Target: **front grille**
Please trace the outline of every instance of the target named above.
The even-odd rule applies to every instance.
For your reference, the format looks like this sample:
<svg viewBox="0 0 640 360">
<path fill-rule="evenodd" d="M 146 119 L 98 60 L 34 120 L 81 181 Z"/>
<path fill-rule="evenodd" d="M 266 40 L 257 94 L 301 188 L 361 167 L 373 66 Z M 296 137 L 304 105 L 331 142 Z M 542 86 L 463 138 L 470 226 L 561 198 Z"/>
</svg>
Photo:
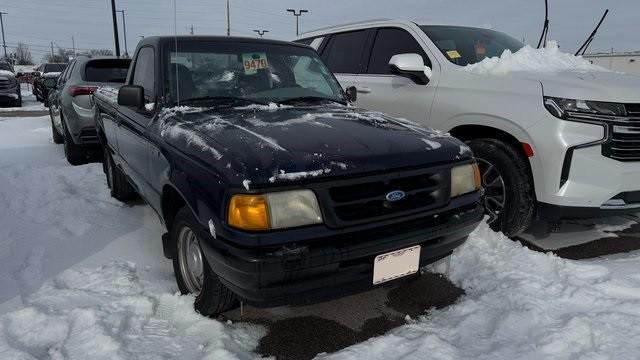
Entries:
<svg viewBox="0 0 640 360">
<path fill-rule="evenodd" d="M 8 89 L 12 87 L 14 86 L 10 80 L 0 80 L 0 89 Z"/>
<path fill-rule="evenodd" d="M 621 161 L 640 161 L 640 104 L 626 104 L 627 117 L 613 122 L 609 122 L 609 140 L 603 145 L 602 152 L 604 156 Z"/>
<path fill-rule="evenodd" d="M 430 169 L 424 169 L 398 173 L 378 175 L 350 180 L 343 180 L 336 183 L 326 184 L 315 189 L 323 206 L 325 221 L 329 227 L 341 227 L 382 220 L 412 213 L 427 211 L 445 206 L 449 202 L 450 192 L 450 167 L 439 167 Z M 406 194 L 402 200 L 392 202 L 386 199 L 386 195 L 398 189 Z"/>
</svg>

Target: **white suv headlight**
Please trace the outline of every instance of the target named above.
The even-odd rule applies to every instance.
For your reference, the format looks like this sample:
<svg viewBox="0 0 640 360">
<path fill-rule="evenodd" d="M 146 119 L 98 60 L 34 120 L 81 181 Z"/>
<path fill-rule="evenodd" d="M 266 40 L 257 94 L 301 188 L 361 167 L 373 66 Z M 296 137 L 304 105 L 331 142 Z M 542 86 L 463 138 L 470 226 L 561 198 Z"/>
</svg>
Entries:
<svg viewBox="0 0 640 360">
<path fill-rule="evenodd" d="M 476 162 L 472 164 L 467 164 L 455 167 L 451 170 L 451 198 L 472 192 L 480 189 L 481 185 L 481 178 L 479 168 Z"/>
</svg>

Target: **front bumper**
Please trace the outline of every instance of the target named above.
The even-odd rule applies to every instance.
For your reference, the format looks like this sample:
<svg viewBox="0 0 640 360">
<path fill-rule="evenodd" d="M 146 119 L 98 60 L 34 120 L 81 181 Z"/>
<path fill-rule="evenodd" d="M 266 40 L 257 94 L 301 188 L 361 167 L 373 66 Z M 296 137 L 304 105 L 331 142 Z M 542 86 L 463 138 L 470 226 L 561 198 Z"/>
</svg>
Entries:
<svg viewBox="0 0 640 360">
<path fill-rule="evenodd" d="M 466 204 L 457 207 L 453 205 L 446 210 L 435 211 L 418 218 L 390 225 L 370 225 L 368 229 L 342 233 L 321 238 L 309 243 L 296 244 L 293 240 L 289 246 L 265 249 L 237 247 L 219 238 L 215 241 L 203 230 L 203 237 L 210 240 L 201 242 L 204 254 L 213 271 L 220 276 L 222 282 L 244 301 L 257 306 L 272 306 L 313 302 L 373 288 L 373 261 L 377 255 L 417 245 L 422 245 L 420 264 L 421 268 L 449 255 L 454 249 L 462 244 L 483 218 L 483 208 L 477 200 L 470 204 L 467 199 Z"/>
<path fill-rule="evenodd" d="M 9 102 L 14 102 L 18 100 L 20 96 L 19 93 L 20 90 L 18 86 L 12 88 L 0 89 L 0 102 L 6 103 Z"/>
<path fill-rule="evenodd" d="M 537 139 L 534 145 L 535 156 L 531 159 L 537 199 L 541 205 L 538 212 L 541 217 L 558 219 L 571 218 L 597 217 L 608 214 L 631 213 L 640 211 L 640 202 L 620 201 L 619 198 L 629 193 L 640 191 L 640 161 L 619 161 L 603 155 L 603 143 L 607 142 L 607 132 L 605 126 L 558 119 L 547 113 L 537 124 L 527 130 L 531 139 Z"/>
</svg>

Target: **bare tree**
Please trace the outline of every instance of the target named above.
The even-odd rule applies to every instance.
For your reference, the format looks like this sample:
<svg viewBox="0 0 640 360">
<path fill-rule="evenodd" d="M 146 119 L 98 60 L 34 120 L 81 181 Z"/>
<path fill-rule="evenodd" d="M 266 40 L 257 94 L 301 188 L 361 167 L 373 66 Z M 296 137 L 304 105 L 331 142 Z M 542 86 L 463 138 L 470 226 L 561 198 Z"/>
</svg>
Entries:
<svg viewBox="0 0 640 360">
<path fill-rule="evenodd" d="M 31 53 L 28 46 L 26 44 L 22 43 L 18 43 L 15 53 L 15 61 L 17 65 L 28 65 L 33 64 L 32 54 Z"/>
</svg>

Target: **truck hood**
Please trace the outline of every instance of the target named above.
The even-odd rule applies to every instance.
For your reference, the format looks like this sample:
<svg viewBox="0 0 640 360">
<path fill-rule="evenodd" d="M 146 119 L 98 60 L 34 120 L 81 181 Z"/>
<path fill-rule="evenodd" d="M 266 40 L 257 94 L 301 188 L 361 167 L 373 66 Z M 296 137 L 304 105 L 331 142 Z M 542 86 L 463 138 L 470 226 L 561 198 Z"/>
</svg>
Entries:
<svg viewBox="0 0 640 360">
<path fill-rule="evenodd" d="M 513 72 L 508 75 L 523 79 L 536 81 L 542 83 L 545 96 L 597 101 L 628 103 L 640 103 L 640 76 L 630 75 L 622 73 L 606 71 L 592 71 L 588 72 L 580 71 L 561 71 L 550 73 L 528 72 Z"/>
<path fill-rule="evenodd" d="M 165 142 L 198 161 L 210 167 L 228 182 L 246 187 L 287 183 L 339 176 L 345 176 L 401 168 L 433 165 L 471 158 L 471 151 L 461 142 L 447 135 L 423 128 L 406 120 L 393 118 L 377 112 L 373 112 L 342 106 L 277 107 L 273 105 L 226 109 L 202 109 L 179 107 L 162 111 L 156 122 L 158 132 Z"/>
</svg>

